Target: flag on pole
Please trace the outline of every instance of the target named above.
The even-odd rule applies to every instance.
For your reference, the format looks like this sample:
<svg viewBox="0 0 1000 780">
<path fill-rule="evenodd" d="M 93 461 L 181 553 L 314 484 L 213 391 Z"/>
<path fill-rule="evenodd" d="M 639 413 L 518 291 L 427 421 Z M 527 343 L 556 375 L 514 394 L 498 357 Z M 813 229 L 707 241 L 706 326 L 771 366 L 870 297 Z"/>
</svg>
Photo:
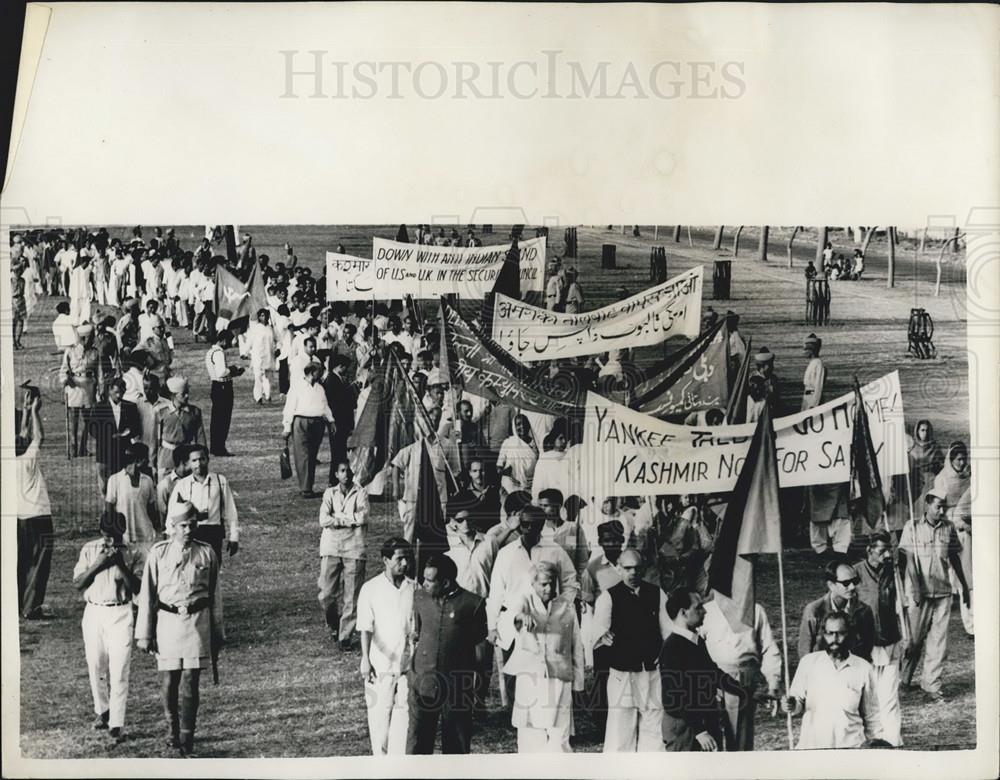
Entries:
<svg viewBox="0 0 1000 780">
<path fill-rule="evenodd" d="M 220 330 L 226 328 L 235 333 L 247 330 L 250 320 L 255 317 L 258 310 L 267 307 L 266 292 L 262 276 L 256 263 L 253 263 L 248 281 L 244 282 L 221 265 L 216 267 L 215 276 L 215 309 L 217 313 L 216 328 Z"/>
<path fill-rule="evenodd" d="M 740 368 L 730 394 L 730 399 L 726 414 L 726 424 L 739 424 L 745 422 L 746 412 L 746 401 L 750 368 L 752 337 L 747 337 L 746 348 Z"/>
<path fill-rule="evenodd" d="M 752 556 L 762 553 L 781 553 L 778 475 L 774 432 L 769 410 L 765 410 L 758 422 L 751 444 L 729 501 L 715 545 L 709 571 L 709 588 L 713 590 L 723 612 L 734 631 L 739 632 L 753 627 L 755 600 Z"/>
<path fill-rule="evenodd" d="M 430 433 L 430 423 L 425 410 L 417 397 L 415 388 L 403 370 L 394 352 L 390 350 L 387 364 L 372 372 L 371 389 L 347 444 L 351 454 L 351 466 L 359 485 L 366 485 L 404 448 Z"/>
<path fill-rule="evenodd" d="M 855 377 L 855 404 L 852 430 L 850 496 L 854 511 L 864 514 L 873 528 L 885 510 L 885 497 L 867 413 L 858 382 Z"/>
<path fill-rule="evenodd" d="M 487 335 L 492 333 L 495 302 L 497 293 L 501 293 L 515 300 L 520 300 L 520 251 L 518 244 L 521 232 L 521 226 L 516 226 L 512 229 L 511 240 L 511 245 L 499 270 L 492 289 L 483 299 L 480 318 L 483 333 Z"/>
<path fill-rule="evenodd" d="M 417 579 L 422 582 L 424 563 L 433 553 L 445 553 L 449 548 L 445 526 L 445 513 L 441 503 L 439 488 L 428 448 L 430 446 L 426 438 L 421 441 L 419 455 L 420 461 L 415 512 L 415 527 L 414 536 L 416 549 Z"/>
<path fill-rule="evenodd" d="M 630 406 L 643 413 L 662 418 L 674 415 L 705 411 L 712 408 L 723 409 L 729 404 L 729 352 L 728 345 L 729 333 L 726 321 L 722 319 L 690 343 L 677 354 L 678 360 L 671 369 L 637 386 Z"/>
</svg>

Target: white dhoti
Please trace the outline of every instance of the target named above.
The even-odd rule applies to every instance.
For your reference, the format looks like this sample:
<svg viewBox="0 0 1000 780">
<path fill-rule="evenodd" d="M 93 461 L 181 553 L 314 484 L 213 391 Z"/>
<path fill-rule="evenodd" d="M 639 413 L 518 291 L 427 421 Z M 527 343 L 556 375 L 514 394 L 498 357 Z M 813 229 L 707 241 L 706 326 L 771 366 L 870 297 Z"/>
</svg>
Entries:
<svg viewBox="0 0 1000 780">
<path fill-rule="evenodd" d="M 612 668 L 609 672 L 607 689 L 608 699 L 608 715 L 603 752 L 664 752 L 662 728 L 663 710 L 661 680 L 658 670 L 632 672 L 622 671 Z"/>
<path fill-rule="evenodd" d="M 573 752 L 569 740 L 573 730 L 572 709 L 572 682 L 538 676 L 532 673 L 517 674 L 512 716 L 512 723 L 518 730 L 518 753 L 556 752 Z"/>
<path fill-rule="evenodd" d="M 901 642 L 888 646 L 874 646 L 872 652 L 872 663 L 876 680 L 876 690 L 884 739 L 896 748 L 902 745 L 901 730 L 901 711 L 899 697 Z"/>
</svg>

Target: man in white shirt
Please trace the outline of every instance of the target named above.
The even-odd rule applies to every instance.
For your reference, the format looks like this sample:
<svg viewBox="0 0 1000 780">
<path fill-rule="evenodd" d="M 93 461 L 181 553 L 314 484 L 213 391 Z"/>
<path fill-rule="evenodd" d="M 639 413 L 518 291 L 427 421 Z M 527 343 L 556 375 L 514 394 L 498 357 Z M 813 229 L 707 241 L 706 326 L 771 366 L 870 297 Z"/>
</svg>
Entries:
<svg viewBox="0 0 1000 780">
<path fill-rule="evenodd" d="M 660 588 L 642 580 L 643 563 L 639 552 L 628 548 L 619 556 L 618 567 L 622 581 L 601 594 L 595 602 L 592 635 L 595 639 L 594 650 L 607 645 L 609 669 L 607 689 L 608 711 L 603 752 L 663 752 L 661 680 L 658 668 L 660 650 L 671 624 L 666 612 L 666 596 Z"/>
<path fill-rule="evenodd" d="M 316 463 L 320 447 L 327 433 L 334 425 L 334 418 L 328 404 L 324 387 L 317 382 L 323 370 L 319 364 L 308 364 L 304 370 L 305 382 L 291 387 L 285 402 L 282 421 L 286 448 L 291 441 L 294 458 L 295 468 L 301 494 L 305 498 L 320 497 L 313 491 Z"/>
<path fill-rule="evenodd" d="M 308 336 L 301 343 L 301 347 L 297 352 L 293 345 L 292 354 L 288 362 L 290 392 L 300 385 L 305 384 L 305 368 L 309 365 L 317 365 L 322 367 L 320 360 L 316 357 L 317 345 L 315 336 Z"/>
<path fill-rule="evenodd" d="M 139 330 L 138 341 L 140 344 L 155 335 L 154 329 L 156 325 L 163 324 L 163 320 L 158 312 L 159 306 L 158 300 L 150 299 L 145 303 L 145 311 L 138 315 Z"/>
<path fill-rule="evenodd" d="M 736 679 L 751 695 L 742 699 L 727 691 L 724 692 L 724 713 L 723 732 L 726 750 L 735 751 L 753 751 L 755 704 L 754 695 L 760 676 L 766 681 L 769 696 L 777 699 L 781 680 L 782 664 L 781 651 L 773 636 L 766 613 L 758 602 L 754 607 L 754 624 L 752 629 L 745 626 L 739 632 L 735 631 L 715 599 L 704 603 L 705 615 L 700 631 L 712 659 L 722 671 Z"/>
<path fill-rule="evenodd" d="M 206 368 L 211 384 L 211 395 L 212 405 L 209 442 L 211 454 L 218 457 L 226 457 L 232 454 L 225 448 L 231 423 L 234 399 L 233 378 L 243 373 L 243 368 L 236 366 L 231 367 L 226 364 L 225 348 L 229 346 L 231 335 L 228 330 L 223 329 L 216 332 L 213 344 L 206 353 Z"/>
<path fill-rule="evenodd" d="M 20 613 L 28 619 L 38 619 L 45 616 L 42 610 L 50 571 L 53 548 L 53 528 L 50 502 L 46 481 L 39 466 L 38 457 L 44 437 L 40 415 L 41 398 L 27 388 L 24 394 L 20 435 L 16 437 L 17 491 L 17 575 Z"/>
<path fill-rule="evenodd" d="M 253 390 L 254 401 L 259 405 L 266 401 L 270 403 L 271 393 L 271 387 L 267 372 L 273 370 L 277 367 L 275 357 L 277 352 L 274 328 L 271 325 L 270 311 L 266 308 L 262 308 L 257 313 L 257 320 L 250 324 L 244 344 L 244 351 L 249 358 L 254 381 Z"/>
<path fill-rule="evenodd" d="M 506 659 L 513 651 L 513 644 L 503 645 L 497 633 L 497 625 L 502 611 L 508 608 L 532 586 L 532 564 L 541 561 L 548 561 L 554 564 L 559 574 L 559 591 L 561 596 L 571 603 L 579 596 L 579 586 L 573 563 L 559 545 L 542 538 L 542 530 L 545 523 L 545 516 L 537 506 L 529 505 L 521 510 L 519 517 L 520 539 L 505 546 L 497 553 L 491 576 L 489 594 L 486 603 L 487 629 L 487 641 L 501 648 Z"/>
<path fill-rule="evenodd" d="M 62 354 L 67 349 L 75 345 L 79 340 L 72 317 L 70 315 L 70 306 L 68 302 L 62 301 L 56 305 L 57 315 L 54 320 L 52 326 L 52 330 L 58 352 L 58 354 Z"/>
<path fill-rule="evenodd" d="M 801 411 L 805 411 L 819 406 L 822 402 L 822 395 L 824 387 L 826 371 L 823 362 L 819 356 L 822 344 L 822 340 L 814 334 L 809 334 L 805 341 L 804 347 L 806 355 L 809 359 L 803 380 L 803 395 Z"/>
<path fill-rule="evenodd" d="M 411 545 L 401 537 L 393 537 L 384 542 L 380 550 L 384 571 L 362 586 L 359 594 L 357 627 L 361 637 L 361 652 L 360 671 L 365 687 L 369 731 L 373 755 L 401 755 L 405 753 L 408 725 L 408 689 L 406 673 L 410 666 L 409 636 L 412 624 L 414 581 L 406 576 L 413 553 Z"/>
<path fill-rule="evenodd" d="M 238 553 L 240 532 L 237 509 L 232 491 L 225 476 L 209 471 L 209 452 L 203 444 L 192 444 L 188 451 L 189 475 L 177 480 L 168 504 L 172 509 L 177 503 L 191 503 L 197 513 L 198 521 L 193 538 L 213 546 L 221 568 L 223 543 L 228 524 L 228 538 L 225 542 L 225 547 L 230 557 Z"/>
<path fill-rule="evenodd" d="M 856 748 L 864 746 L 867 737 L 873 746 L 889 746 L 883 741 L 876 690 L 877 683 L 872 665 L 849 652 L 851 631 L 850 620 L 847 613 L 836 611 L 826 615 L 823 624 L 822 644 L 824 649 L 806 655 L 800 662 L 787 695 L 782 701 L 782 710 L 795 716 L 804 713 L 798 749 L 827 749 Z"/>
<path fill-rule="evenodd" d="M 100 519 L 100 538 L 84 543 L 73 573 L 73 585 L 84 594 L 86 604 L 82 621 L 84 646 L 96 717 L 93 726 L 95 730 L 108 729 L 110 738 L 117 744 L 124 739 L 123 729 L 129 688 L 130 664 L 134 625 L 131 597 L 139 591 L 141 558 L 122 541 L 126 522 L 123 516 L 105 512 Z"/>
</svg>

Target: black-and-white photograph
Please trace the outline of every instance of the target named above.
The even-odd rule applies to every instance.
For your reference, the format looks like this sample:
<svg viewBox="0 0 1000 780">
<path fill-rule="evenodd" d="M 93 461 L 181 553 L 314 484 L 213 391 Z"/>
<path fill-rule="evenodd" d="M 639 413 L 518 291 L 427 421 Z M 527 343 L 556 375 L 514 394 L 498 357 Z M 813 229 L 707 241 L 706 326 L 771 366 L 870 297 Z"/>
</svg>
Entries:
<svg viewBox="0 0 1000 780">
<path fill-rule="evenodd" d="M 972 499 L 979 479 L 970 457 L 965 233 L 954 225 L 860 226 L 395 224 L 369 225 L 153 225 L 12 226 L 10 237 L 17 483 L 17 554 L 21 750 L 26 758 L 252 758 L 430 754 L 975 748 L 976 697 Z"/>
<path fill-rule="evenodd" d="M 140 2 L 5 3 L 0 48 L 0 559 L 3 777 L 554 778 L 857 778 L 978 780 L 1000 774 L 1000 393 L 1000 111 L 1000 8 L 986 4 L 802 3 Z"/>
</svg>

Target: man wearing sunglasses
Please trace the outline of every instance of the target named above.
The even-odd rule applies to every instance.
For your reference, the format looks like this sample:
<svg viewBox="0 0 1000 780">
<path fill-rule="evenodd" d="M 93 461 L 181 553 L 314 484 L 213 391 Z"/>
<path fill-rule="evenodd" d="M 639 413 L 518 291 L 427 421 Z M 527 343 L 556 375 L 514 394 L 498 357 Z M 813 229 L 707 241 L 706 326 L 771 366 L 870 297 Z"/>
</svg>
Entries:
<svg viewBox="0 0 1000 780">
<path fill-rule="evenodd" d="M 875 638 L 875 627 L 873 612 L 858 596 L 859 579 L 853 567 L 842 559 L 834 559 L 827 564 L 824 571 L 827 588 L 827 594 L 807 604 L 804 609 L 799 629 L 798 651 L 800 660 L 812 652 L 819 650 L 823 623 L 826 616 L 834 612 L 844 612 L 849 616 L 853 629 L 848 648 L 851 653 L 870 662 Z"/>
</svg>

